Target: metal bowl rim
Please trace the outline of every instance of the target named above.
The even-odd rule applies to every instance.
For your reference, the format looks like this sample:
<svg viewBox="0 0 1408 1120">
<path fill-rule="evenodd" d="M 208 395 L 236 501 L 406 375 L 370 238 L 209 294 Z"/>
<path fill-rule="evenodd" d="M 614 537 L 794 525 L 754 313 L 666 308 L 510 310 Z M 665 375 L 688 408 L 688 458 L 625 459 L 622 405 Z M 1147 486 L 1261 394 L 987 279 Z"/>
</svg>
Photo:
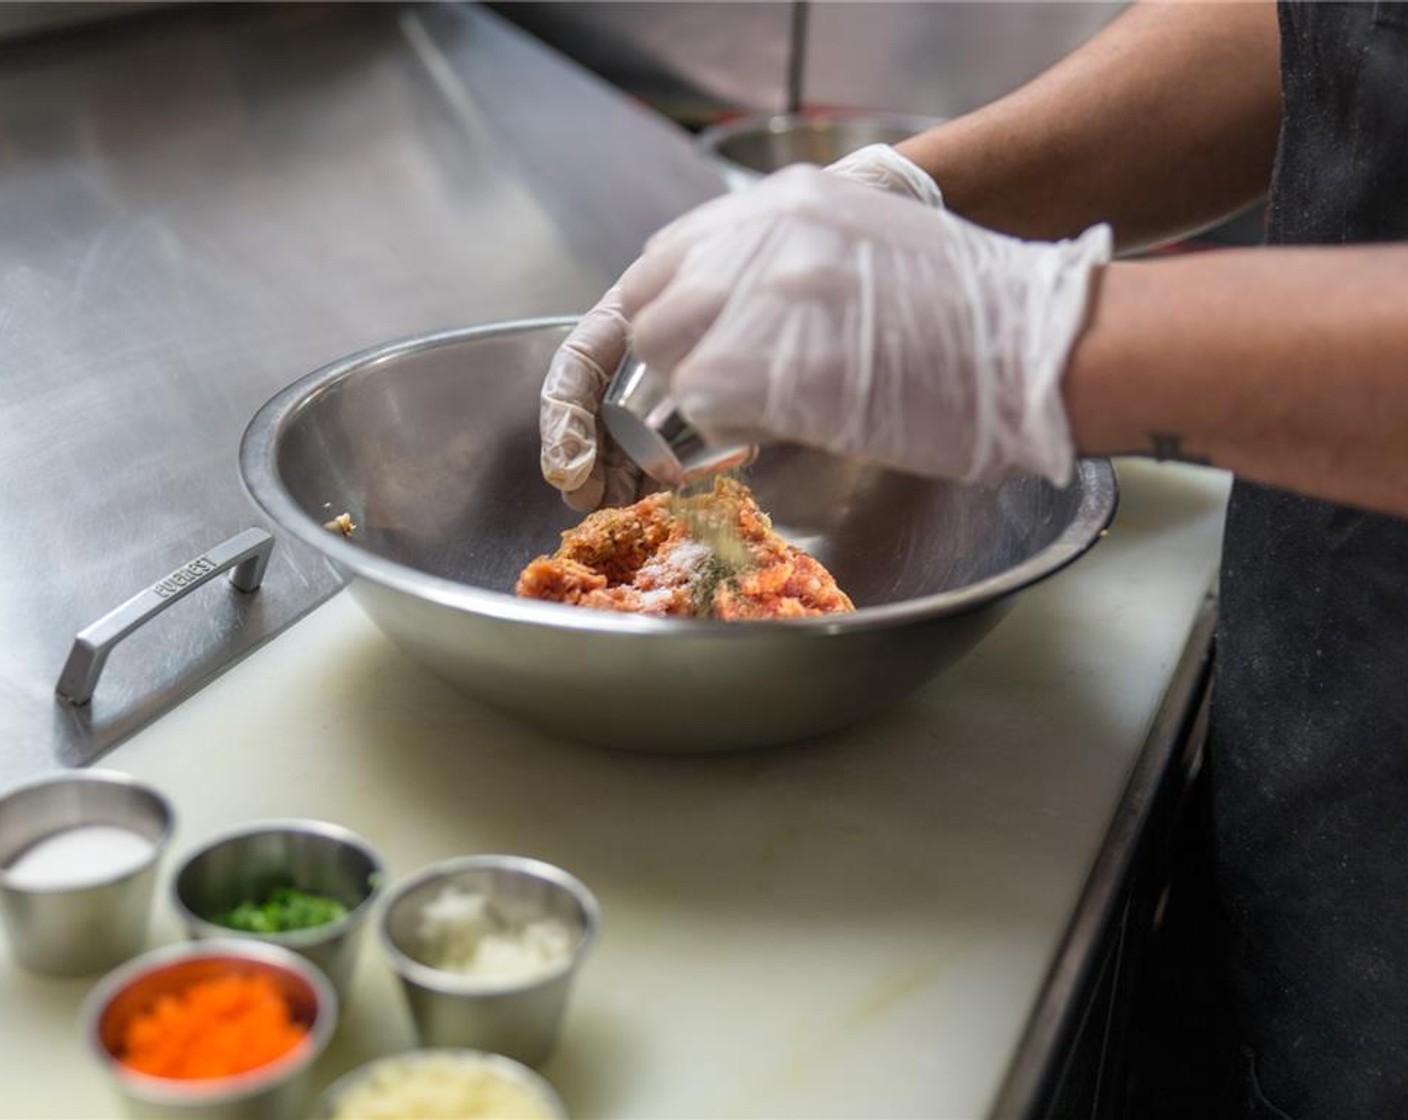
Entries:
<svg viewBox="0 0 1408 1120">
<path fill-rule="evenodd" d="M 10 785 L 0 792 L 0 805 L 11 798 L 47 786 L 77 783 L 118 786 L 145 796 L 155 803 L 163 818 L 161 832 L 152 842 L 152 852 L 140 864 L 117 876 L 75 886 L 14 885 L 5 866 L 0 866 L 0 889 L 26 895 L 56 895 L 104 889 L 126 882 L 149 871 L 162 859 L 176 828 L 175 807 L 166 795 L 150 784 L 122 771 L 99 768 L 85 768 L 50 772 Z"/>
<path fill-rule="evenodd" d="M 90 1052 L 125 1091 L 147 1102 L 162 1105 L 187 1106 L 241 1101 L 293 1080 L 314 1065 L 325 1051 L 335 1032 L 339 1015 L 339 1001 L 330 981 L 316 965 L 289 949 L 251 939 L 232 939 L 169 944 L 135 957 L 102 976 L 84 999 L 79 1016 Z M 129 1069 L 104 1046 L 99 1029 L 103 1014 L 116 997 L 138 980 L 190 960 L 251 960 L 294 974 L 309 984 L 314 994 L 316 1014 L 308 1033 L 308 1046 L 253 1070 L 226 1077 L 184 1081 L 153 1076 Z"/>
<path fill-rule="evenodd" d="M 578 877 L 558 866 L 532 857 L 491 853 L 455 857 L 429 865 L 397 884 L 389 891 L 378 922 L 378 937 L 383 951 L 397 976 L 442 995 L 498 997 L 519 995 L 542 988 L 575 971 L 599 934 L 601 922 L 600 906 L 594 894 Z M 463 871 L 508 870 L 551 883 L 573 896 L 583 913 L 582 935 L 569 956 L 559 966 L 530 979 L 498 982 L 461 975 L 428 965 L 410 956 L 397 944 L 390 931 L 393 913 L 411 892 L 431 882 L 452 878 Z"/>
<path fill-rule="evenodd" d="M 1044 579 L 1074 561 L 1095 543 L 1114 515 L 1118 496 L 1114 470 L 1107 459 L 1080 459 L 1074 468 L 1082 487 L 1080 506 L 1056 539 L 1015 566 L 960 588 L 888 604 L 861 607 L 851 613 L 782 620 L 744 621 L 668 618 L 583 608 L 525 598 L 440 577 L 376 554 L 331 531 L 300 507 L 281 483 L 277 460 L 279 437 L 324 394 L 361 371 L 391 360 L 465 342 L 572 326 L 580 317 L 567 315 L 505 321 L 410 336 L 368 348 L 314 370 L 270 398 L 254 415 L 243 434 L 239 452 L 240 476 L 251 497 L 275 523 L 343 569 L 370 582 L 435 605 L 493 619 L 586 633 L 690 636 L 718 640 L 739 640 L 765 633 L 826 634 L 873 630 L 971 611 Z"/>
<path fill-rule="evenodd" d="M 695 143 L 713 157 L 755 174 L 765 174 L 723 156 L 720 149 L 723 145 L 740 137 L 752 134 L 768 134 L 775 135 L 791 132 L 823 131 L 827 126 L 835 124 L 863 123 L 906 130 L 915 135 L 944 122 L 942 118 L 914 113 L 843 108 L 797 113 L 757 113 L 706 127 L 695 136 Z"/>
<path fill-rule="evenodd" d="M 332 941 L 361 925 L 385 889 L 386 879 L 385 865 L 377 852 L 365 838 L 342 825 L 310 818 L 274 818 L 241 824 L 212 835 L 185 856 L 171 876 L 169 890 L 172 906 L 188 929 L 200 933 L 199 944 L 229 939 L 271 944 L 294 950 L 310 948 Z M 228 843 L 268 833 L 303 833 L 334 841 L 359 852 L 372 865 L 368 877 L 368 894 L 340 919 L 307 929 L 267 934 L 238 930 L 223 926 L 199 915 L 186 904 L 180 890 L 182 877 L 194 862 Z"/>
</svg>

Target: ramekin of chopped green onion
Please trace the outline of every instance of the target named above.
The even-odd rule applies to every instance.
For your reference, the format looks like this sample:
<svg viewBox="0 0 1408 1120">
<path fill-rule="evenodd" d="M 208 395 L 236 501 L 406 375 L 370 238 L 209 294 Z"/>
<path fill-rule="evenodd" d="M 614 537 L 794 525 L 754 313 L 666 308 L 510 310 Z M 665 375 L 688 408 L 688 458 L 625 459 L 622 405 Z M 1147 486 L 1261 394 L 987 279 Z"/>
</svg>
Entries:
<svg viewBox="0 0 1408 1120">
<path fill-rule="evenodd" d="M 275 888 L 261 900 L 245 900 L 226 912 L 213 916 L 213 921 L 234 930 L 262 934 L 281 933 L 313 928 L 344 918 L 348 912 L 347 907 L 336 899 L 286 886 Z"/>
<path fill-rule="evenodd" d="M 270 941 L 296 951 L 322 969 L 344 999 L 349 990 L 361 928 L 383 883 L 381 862 L 365 840 L 339 825 L 309 820 L 278 820 L 251 824 L 212 839 L 183 862 L 173 881 L 174 903 L 192 939 L 250 937 Z"/>
</svg>

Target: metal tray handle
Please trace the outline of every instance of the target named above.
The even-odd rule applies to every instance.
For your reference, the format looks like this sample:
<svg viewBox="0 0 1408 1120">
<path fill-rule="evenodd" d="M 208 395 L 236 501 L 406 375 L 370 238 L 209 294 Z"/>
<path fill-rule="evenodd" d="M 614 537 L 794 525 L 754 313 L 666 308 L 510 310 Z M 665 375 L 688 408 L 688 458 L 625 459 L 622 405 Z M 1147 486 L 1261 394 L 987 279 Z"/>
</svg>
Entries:
<svg viewBox="0 0 1408 1120">
<path fill-rule="evenodd" d="M 258 588 L 266 571 L 275 539 L 263 529 L 252 528 L 242 532 L 173 571 L 78 633 L 65 663 L 56 688 L 59 698 L 75 706 L 87 704 L 91 699 L 107 659 L 116 644 L 172 604 L 225 571 L 231 569 L 230 582 L 240 591 L 249 592 Z"/>
</svg>

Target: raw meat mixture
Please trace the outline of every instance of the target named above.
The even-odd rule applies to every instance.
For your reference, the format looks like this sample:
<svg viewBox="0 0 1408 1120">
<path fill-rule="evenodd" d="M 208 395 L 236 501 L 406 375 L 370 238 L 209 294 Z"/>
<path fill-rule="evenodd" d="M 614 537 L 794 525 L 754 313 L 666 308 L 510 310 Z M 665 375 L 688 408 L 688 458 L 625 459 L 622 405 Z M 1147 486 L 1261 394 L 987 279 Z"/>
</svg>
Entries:
<svg viewBox="0 0 1408 1120">
<path fill-rule="evenodd" d="M 515 590 L 519 596 L 613 611 L 734 620 L 801 617 L 855 610 L 851 601 L 821 564 L 777 535 L 743 483 L 721 476 L 711 492 L 689 497 L 667 492 L 654 494 L 629 507 L 599 510 L 562 535 L 562 545 L 553 555 L 536 558 L 522 571 Z"/>
</svg>

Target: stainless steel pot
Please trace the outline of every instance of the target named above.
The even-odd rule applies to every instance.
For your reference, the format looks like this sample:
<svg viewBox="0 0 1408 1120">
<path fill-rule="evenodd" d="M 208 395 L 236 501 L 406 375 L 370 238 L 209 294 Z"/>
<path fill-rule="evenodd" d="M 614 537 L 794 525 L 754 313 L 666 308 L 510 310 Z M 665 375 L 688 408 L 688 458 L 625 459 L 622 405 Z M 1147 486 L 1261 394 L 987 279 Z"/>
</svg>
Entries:
<svg viewBox="0 0 1408 1120">
<path fill-rule="evenodd" d="M 578 519 L 538 476 L 537 392 L 547 363 L 575 320 L 560 317 L 449 331 L 387 344 L 317 370 L 274 397 L 254 416 L 241 445 L 241 471 L 253 498 L 287 531 L 320 551 L 349 579 L 353 594 L 387 634 L 423 663 L 485 702 L 563 736 L 622 748 L 663 751 L 727 750 L 798 739 L 882 712 L 971 648 L 997 621 L 1014 594 L 1072 561 L 1094 543 L 1114 511 L 1117 485 L 1107 461 L 1082 461 L 1074 483 L 1062 491 L 1037 478 L 1016 478 L 996 487 L 930 482 L 787 447 L 765 449 L 747 478 L 782 533 L 826 563 L 860 608 L 850 615 L 765 623 L 725 623 L 632 616 L 519 599 L 511 594 L 518 571 Z M 357 527 L 348 538 L 323 526 L 344 512 Z"/>
<path fill-rule="evenodd" d="M 793 163 L 808 163 L 824 166 L 872 143 L 895 144 L 940 123 L 938 118 L 917 115 L 855 111 L 839 111 L 822 113 L 755 115 L 705 129 L 698 134 L 695 142 L 716 163 L 729 189 L 740 190 L 758 179 Z"/>
</svg>

